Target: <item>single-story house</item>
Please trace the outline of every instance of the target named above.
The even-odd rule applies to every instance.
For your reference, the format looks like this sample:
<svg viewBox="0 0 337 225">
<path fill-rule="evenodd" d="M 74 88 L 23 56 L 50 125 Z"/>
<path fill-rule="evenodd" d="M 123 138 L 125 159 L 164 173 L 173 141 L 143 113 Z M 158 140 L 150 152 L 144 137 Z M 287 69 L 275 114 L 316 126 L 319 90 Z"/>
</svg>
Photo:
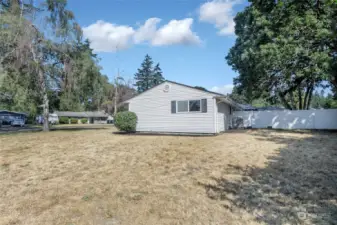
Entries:
<svg viewBox="0 0 337 225">
<path fill-rule="evenodd" d="M 4 123 L 9 124 L 15 119 L 21 119 L 25 121 L 27 120 L 28 114 L 23 112 L 17 112 L 5 110 L 0 110 L 0 121 L 2 121 Z"/>
<path fill-rule="evenodd" d="M 80 112 L 62 111 L 56 111 L 52 114 L 56 114 L 58 117 L 58 118 L 62 117 L 75 118 L 81 119 L 84 118 L 88 119 L 88 123 L 95 124 L 103 124 L 107 123 L 109 117 L 108 113 L 107 115 L 104 111 L 92 111 Z"/>
<path fill-rule="evenodd" d="M 239 105 L 225 95 L 214 92 L 203 90 L 186 85 L 171 81 L 166 81 L 124 102 L 128 106 L 128 110 L 136 113 L 138 120 L 136 131 L 141 132 L 183 133 L 197 133 L 214 134 L 223 132 L 229 129 L 231 122 L 231 115 L 234 109 L 240 109 Z"/>
</svg>

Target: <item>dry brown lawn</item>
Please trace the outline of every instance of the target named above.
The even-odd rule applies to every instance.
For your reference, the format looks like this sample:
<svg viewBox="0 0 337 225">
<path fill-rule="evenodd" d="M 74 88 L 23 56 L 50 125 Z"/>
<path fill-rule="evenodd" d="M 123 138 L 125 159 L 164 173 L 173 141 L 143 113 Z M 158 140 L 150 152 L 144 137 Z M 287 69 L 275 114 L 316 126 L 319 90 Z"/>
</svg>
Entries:
<svg viewBox="0 0 337 225">
<path fill-rule="evenodd" d="M 171 224 L 331 224 L 337 224 L 337 135 L 329 133 L 298 133 L 267 131 L 235 131 L 212 137 L 152 136 L 116 135 L 109 129 L 55 131 L 48 133 L 26 133 L 7 135 L 0 135 L 0 224 L 60 224 L 64 225 L 93 224 L 119 225 L 140 224 L 148 225 Z"/>
</svg>

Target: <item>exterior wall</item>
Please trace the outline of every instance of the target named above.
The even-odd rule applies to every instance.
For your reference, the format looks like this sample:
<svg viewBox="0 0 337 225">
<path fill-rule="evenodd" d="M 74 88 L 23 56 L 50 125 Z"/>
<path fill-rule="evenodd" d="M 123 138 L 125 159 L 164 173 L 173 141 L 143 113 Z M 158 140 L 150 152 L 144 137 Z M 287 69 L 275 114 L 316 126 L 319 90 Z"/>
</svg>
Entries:
<svg viewBox="0 0 337 225">
<path fill-rule="evenodd" d="M 242 111 L 234 112 L 233 117 L 238 117 L 243 119 L 243 127 L 262 128 L 266 128 L 271 127 L 275 129 L 337 129 L 337 109 L 329 109 L 327 110 L 306 110 L 288 111 L 290 110 L 282 111 Z"/>
<path fill-rule="evenodd" d="M 221 102 L 217 104 L 217 122 L 218 132 L 223 132 L 229 129 L 230 117 L 230 107 L 228 104 Z"/>
<path fill-rule="evenodd" d="M 164 82 L 164 83 L 134 98 L 129 100 L 129 111 L 135 112 L 138 118 L 137 131 L 146 132 L 177 132 L 200 133 L 215 133 L 215 119 L 214 102 L 213 95 L 197 90 L 168 82 Z M 207 99 L 207 113 L 196 112 L 182 113 L 171 113 L 171 101 L 188 100 L 198 100 L 201 99 Z M 171 86 L 168 92 L 164 92 L 164 87 L 167 83 Z"/>
<path fill-rule="evenodd" d="M 102 120 L 94 118 L 93 123 L 94 124 L 107 124 L 107 118 L 106 120 Z"/>
</svg>

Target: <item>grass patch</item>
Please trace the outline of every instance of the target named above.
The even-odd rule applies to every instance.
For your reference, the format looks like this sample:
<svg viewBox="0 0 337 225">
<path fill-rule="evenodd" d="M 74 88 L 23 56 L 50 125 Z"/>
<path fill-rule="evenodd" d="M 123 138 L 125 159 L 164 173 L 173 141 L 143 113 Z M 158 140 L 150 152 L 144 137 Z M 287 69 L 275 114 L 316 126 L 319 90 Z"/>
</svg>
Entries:
<svg viewBox="0 0 337 225">
<path fill-rule="evenodd" d="M 333 224 L 337 219 L 336 189 L 337 159 L 337 135 L 328 133 L 303 133 L 266 131 L 234 131 L 217 136 L 206 137 L 114 135 L 114 129 L 110 127 L 105 129 L 82 129 L 67 131 L 28 133 L 0 136 L 0 214 L 0 224 L 52 224 L 196 224 Z"/>
</svg>

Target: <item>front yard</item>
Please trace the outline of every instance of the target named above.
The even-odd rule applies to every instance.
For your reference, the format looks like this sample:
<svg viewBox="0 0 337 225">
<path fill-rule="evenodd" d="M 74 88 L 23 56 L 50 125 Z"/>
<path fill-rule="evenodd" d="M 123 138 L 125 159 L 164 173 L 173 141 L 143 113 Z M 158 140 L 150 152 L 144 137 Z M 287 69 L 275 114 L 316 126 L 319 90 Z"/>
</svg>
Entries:
<svg viewBox="0 0 337 225">
<path fill-rule="evenodd" d="M 212 137 L 137 136 L 119 135 L 112 134 L 112 128 L 104 129 L 97 129 L 83 130 L 61 130 L 48 133 L 25 133 L 0 136 L 0 224 L 60 224 L 65 225 L 89 224 L 124 225 L 137 224 L 151 225 L 168 224 L 337 224 L 337 134 L 327 133 L 298 133 L 267 131 L 235 131 Z"/>
</svg>

